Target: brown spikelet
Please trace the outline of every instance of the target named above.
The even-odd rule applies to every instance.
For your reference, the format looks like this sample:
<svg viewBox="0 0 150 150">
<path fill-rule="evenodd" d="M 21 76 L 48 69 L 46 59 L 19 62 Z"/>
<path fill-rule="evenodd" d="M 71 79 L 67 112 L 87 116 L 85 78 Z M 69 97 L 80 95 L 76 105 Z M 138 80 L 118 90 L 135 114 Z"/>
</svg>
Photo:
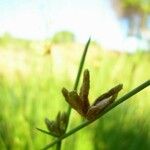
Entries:
<svg viewBox="0 0 150 150">
<path fill-rule="evenodd" d="M 72 108 L 76 110 L 76 111 L 82 115 L 84 115 L 83 108 L 82 110 L 83 106 L 83 103 L 80 97 L 77 93 L 78 92 L 74 91 L 68 92 L 68 90 L 64 88 L 63 87 L 62 92 L 65 98 L 65 100 L 69 103 Z"/>
<path fill-rule="evenodd" d="M 86 118 L 89 120 L 94 120 L 106 107 L 112 103 L 111 98 L 111 97 L 104 99 L 98 102 L 97 103 L 96 105 L 92 105 L 89 109 L 87 113 Z"/>
<path fill-rule="evenodd" d="M 123 87 L 123 85 L 122 84 L 118 84 L 118 85 L 114 87 L 107 92 L 98 97 L 95 101 L 93 105 L 97 105 L 95 104 L 102 100 L 106 98 L 108 98 L 112 96 L 113 96 L 112 100 L 113 102 L 116 98 L 118 94 Z"/>
<path fill-rule="evenodd" d="M 87 68 L 84 72 L 82 85 L 80 90 L 80 94 L 79 95 L 83 103 L 83 109 L 84 113 L 88 113 L 87 112 L 89 108 L 89 99 L 88 98 L 90 86 L 90 77 L 88 69 Z"/>
</svg>

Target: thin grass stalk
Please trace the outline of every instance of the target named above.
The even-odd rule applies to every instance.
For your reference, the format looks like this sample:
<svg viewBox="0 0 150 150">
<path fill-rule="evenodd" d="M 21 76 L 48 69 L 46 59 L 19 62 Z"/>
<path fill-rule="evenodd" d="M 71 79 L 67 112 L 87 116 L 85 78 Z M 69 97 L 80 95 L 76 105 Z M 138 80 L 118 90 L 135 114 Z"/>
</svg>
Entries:
<svg viewBox="0 0 150 150">
<path fill-rule="evenodd" d="M 56 146 L 56 150 L 61 150 L 61 147 L 62 141 L 59 141 Z"/>
<path fill-rule="evenodd" d="M 87 52 L 91 39 L 90 37 L 86 44 L 83 52 L 79 66 L 79 67 L 77 75 L 73 89 L 73 90 L 77 90 L 79 82 L 83 68 L 86 56 Z M 71 113 L 71 108 L 69 104 L 67 114 L 68 115 L 68 119 L 65 132 L 66 132 L 67 128 L 69 124 L 70 117 Z M 61 150 L 61 139 L 58 143 L 57 148 L 58 146 L 57 150 Z"/>
</svg>

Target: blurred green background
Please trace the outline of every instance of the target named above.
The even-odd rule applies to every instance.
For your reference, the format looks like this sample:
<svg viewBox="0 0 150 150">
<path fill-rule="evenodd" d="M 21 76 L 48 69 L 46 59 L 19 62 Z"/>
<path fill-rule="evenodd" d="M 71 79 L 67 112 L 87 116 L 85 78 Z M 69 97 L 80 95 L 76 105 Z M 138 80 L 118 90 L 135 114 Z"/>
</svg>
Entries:
<svg viewBox="0 0 150 150">
<path fill-rule="evenodd" d="M 68 106 L 61 93 L 62 86 L 70 90 L 73 88 L 80 60 L 84 47 L 84 43 L 77 40 L 73 32 L 66 30 L 62 30 L 43 40 L 40 39 L 22 38 L 12 35 L 9 32 L 1 34 L 0 39 L 0 125 L 0 150 L 38 150 L 55 139 L 43 134 L 36 130 L 36 127 L 46 129 L 44 122 L 45 116 L 53 120 L 56 116 L 58 111 L 66 111 Z M 120 150 L 124 149 L 133 150 L 146 150 L 150 149 L 150 90 L 147 88 L 142 91 L 101 118 L 91 125 L 83 129 L 79 132 L 69 137 L 63 141 L 63 150 Z M 102 93 L 108 90 L 119 83 L 123 83 L 124 87 L 120 93 L 119 97 L 150 78 L 150 56 L 149 45 L 143 47 L 139 46 L 133 51 L 129 53 L 127 49 L 114 49 L 108 50 L 102 46 L 102 43 L 92 40 L 89 49 L 84 67 L 90 69 L 90 101 L 91 103 Z M 127 0 L 122 1 L 116 0 L 114 7 L 122 18 L 126 18 L 129 24 L 128 28 L 127 37 L 132 36 L 142 43 L 150 40 L 142 33 L 150 34 L 147 24 L 149 16 L 149 1 L 133 1 Z M 73 110 L 71 114 L 71 118 L 69 128 L 70 129 L 80 124 L 82 120 L 78 114 Z M 135 22 L 137 16 L 141 17 L 142 14 L 145 19 L 145 24 L 143 20 Z M 108 37 L 110 33 L 106 33 Z M 140 26 L 141 22 L 143 26 Z"/>
<path fill-rule="evenodd" d="M 39 149 L 49 142 L 53 139 L 45 135 L 44 135 L 34 128 L 39 127 L 45 129 L 44 118 L 47 117 L 53 120 L 59 110 L 65 111 L 67 109 L 67 105 L 61 93 L 61 88 L 65 87 L 71 90 L 73 86 L 77 71 L 81 55 L 83 51 L 84 45 L 74 42 L 67 42 L 52 44 L 49 46 L 42 42 L 40 42 L 15 39 L 6 34 L 0 41 L 1 45 L 0 50 L 0 100 L 1 107 L 0 112 L 0 145 L 1 149 Z M 149 88 L 136 95 L 128 101 L 119 106 L 92 125 L 82 130 L 78 133 L 66 139 L 63 145 L 63 149 L 73 149 L 77 150 L 82 149 L 94 150 L 103 149 L 141 149 L 145 150 L 150 148 L 150 121 L 149 112 L 150 114 Z M 150 64 L 150 53 L 141 51 L 132 54 L 113 51 L 109 52 L 103 50 L 99 45 L 94 42 L 91 42 L 84 68 L 89 68 L 91 76 L 90 101 L 92 101 L 103 92 L 119 83 L 124 83 L 124 88 L 120 94 L 121 96 L 130 90 L 148 79 L 150 74 L 149 66 Z M 78 114 L 74 111 L 72 111 L 70 128 L 81 123 L 81 120 Z M 38 49 L 43 49 L 42 51 L 38 51 Z"/>
</svg>

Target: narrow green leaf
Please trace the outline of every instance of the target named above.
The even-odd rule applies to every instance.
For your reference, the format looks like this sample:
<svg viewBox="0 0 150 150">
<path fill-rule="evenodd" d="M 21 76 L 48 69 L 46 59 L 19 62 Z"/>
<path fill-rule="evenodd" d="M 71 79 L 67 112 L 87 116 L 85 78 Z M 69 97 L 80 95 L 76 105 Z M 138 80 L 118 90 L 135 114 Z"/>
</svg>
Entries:
<svg viewBox="0 0 150 150">
<path fill-rule="evenodd" d="M 57 135 L 55 135 L 55 134 L 45 130 L 38 128 L 36 128 L 37 130 L 45 134 L 51 135 L 52 136 L 57 137 Z"/>
</svg>

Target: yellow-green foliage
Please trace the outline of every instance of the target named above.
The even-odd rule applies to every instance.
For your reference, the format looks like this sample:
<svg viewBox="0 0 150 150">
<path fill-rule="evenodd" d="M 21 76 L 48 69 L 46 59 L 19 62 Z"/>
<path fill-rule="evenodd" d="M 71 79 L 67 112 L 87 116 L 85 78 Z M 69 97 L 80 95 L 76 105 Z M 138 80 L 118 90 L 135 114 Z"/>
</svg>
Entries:
<svg viewBox="0 0 150 150">
<path fill-rule="evenodd" d="M 44 145 L 50 142 L 51 138 L 40 133 L 35 129 L 36 127 L 45 128 L 44 122 L 45 116 L 52 120 L 53 120 L 59 110 L 67 110 L 67 105 L 61 93 L 61 88 L 64 86 L 71 90 L 75 79 L 81 54 L 83 49 L 82 45 L 76 44 L 68 44 L 64 45 L 52 45 L 50 54 L 45 55 L 41 55 L 37 49 L 42 49 L 41 46 L 36 45 L 36 50 L 27 50 L 23 47 L 16 51 L 14 47 L 5 49 L 5 47 L 0 48 L 0 128 L 0 149 L 4 150 L 7 149 L 17 150 L 26 149 L 39 149 Z M 100 150 L 123 150 L 121 149 L 136 150 L 138 149 L 143 150 L 150 149 L 150 99 L 150 92 L 148 88 L 143 91 L 109 113 L 98 121 L 65 140 L 63 147 L 64 150 Z M 95 45 L 90 45 L 84 68 L 88 68 L 90 70 L 91 78 L 90 99 L 93 100 L 99 95 L 119 83 L 124 83 L 124 88 L 120 94 L 123 94 L 145 81 L 150 77 L 150 71 L 149 67 L 150 63 L 150 53 L 140 53 L 130 54 L 115 52 L 108 52 L 104 51 L 99 47 Z M 72 111 L 70 128 L 81 122 L 81 119 L 75 111 Z"/>
</svg>

